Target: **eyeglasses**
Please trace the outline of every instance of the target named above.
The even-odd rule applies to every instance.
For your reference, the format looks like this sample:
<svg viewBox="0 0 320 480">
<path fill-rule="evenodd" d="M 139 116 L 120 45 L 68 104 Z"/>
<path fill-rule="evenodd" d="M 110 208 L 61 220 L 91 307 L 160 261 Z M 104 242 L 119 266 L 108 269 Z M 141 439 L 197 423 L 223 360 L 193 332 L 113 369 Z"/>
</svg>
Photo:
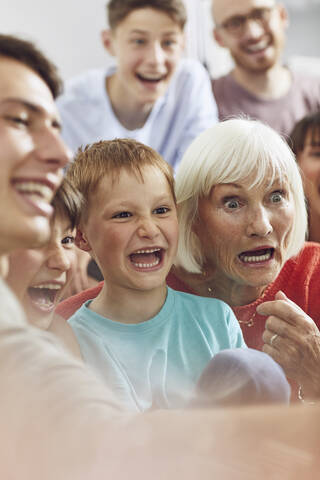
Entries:
<svg viewBox="0 0 320 480">
<path fill-rule="evenodd" d="M 244 33 L 248 20 L 253 21 L 265 27 L 269 23 L 271 16 L 272 12 L 275 7 L 269 8 L 261 8 L 253 9 L 249 14 L 245 15 L 236 15 L 226 20 L 219 25 L 216 25 L 216 28 L 222 28 L 226 30 L 230 34 L 234 36 L 240 36 Z"/>
</svg>

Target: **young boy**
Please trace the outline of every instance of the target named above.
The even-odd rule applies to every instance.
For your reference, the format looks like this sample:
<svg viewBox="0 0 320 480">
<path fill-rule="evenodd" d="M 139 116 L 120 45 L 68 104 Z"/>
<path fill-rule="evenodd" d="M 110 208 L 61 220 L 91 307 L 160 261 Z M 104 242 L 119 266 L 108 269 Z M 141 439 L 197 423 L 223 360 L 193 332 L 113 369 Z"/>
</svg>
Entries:
<svg viewBox="0 0 320 480">
<path fill-rule="evenodd" d="M 210 82 L 206 71 L 198 62 L 188 59 L 181 60 L 184 44 L 184 27 L 186 20 L 186 11 L 182 0 L 111 0 L 108 6 L 108 21 L 110 28 L 102 33 L 103 46 L 115 58 L 117 65 L 107 69 L 90 71 L 72 80 L 67 85 L 64 94 L 58 100 L 58 106 L 62 118 L 64 139 L 72 150 L 100 140 L 126 137 L 138 140 L 154 148 L 175 168 L 188 145 L 198 134 L 217 121 L 216 105 L 212 97 Z"/>
<path fill-rule="evenodd" d="M 51 220 L 51 237 L 47 244 L 40 248 L 30 249 L 17 249 L 9 257 L 9 272 L 7 278 L 7 282 L 16 295 L 23 307 L 29 322 L 40 329 L 51 331 L 61 338 L 68 350 L 77 356 L 81 357 L 78 345 L 70 328 L 63 318 L 54 315 L 55 307 L 63 297 L 72 279 L 76 259 L 76 255 L 74 243 L 75 233 L 76 215 L 78 211 L 77 203 L 78 199 L 70 184 L 65 179 L 53 199 L 54 214 Z"/>
<path fill-rule="evenodd" d="M 121 406 L 132 411 L 142 411 L 152 408 L 178 408 L 186 405 L 191 398 L 195 384 L 204 368 L 219 350 L 244 346 L 241 330 L 230 308 L 221 301 L 190 295 L 172 290 L 166 286 L 166 277 L 172 265 L 176 252 L 178 237 L 178 227 L 172 170 L 159 154 L 149 147 L 130 139 L 97 142 L 79 153 L 67 174 L 68 179 L 84 198 L 75 242 L 80 248 L 91 253 L 102 271 L 105 281 L 101 293 L 93 300 L 87 302 L 68 320 L 78 339 L 84 360 L 93 366 L 115 393 Z"/>
</svg>

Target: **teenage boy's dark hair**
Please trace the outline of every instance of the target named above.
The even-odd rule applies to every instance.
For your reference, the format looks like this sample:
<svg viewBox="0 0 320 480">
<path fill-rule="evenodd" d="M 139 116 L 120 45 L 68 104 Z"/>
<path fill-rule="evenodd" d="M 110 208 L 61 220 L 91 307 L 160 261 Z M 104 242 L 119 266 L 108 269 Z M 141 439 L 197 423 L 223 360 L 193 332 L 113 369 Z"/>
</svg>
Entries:
<svg viewBox="0 0 320 480">
<path fill-rule="evenodd" d="M 290 146 L 295 154 L 296 155 L 303 151 L 305 144 L 307 134 L 310 132 L 311 136 L 311 144 L 314 146 L 320 146 L 320 111 L 317 111 L 302 118 L 295 126 L 291 133 L 289 138 Z"/>
<path fill-rule="evenodd" d="M 183 29 L 187 19 L 187 15 L 185 6 L 181 0 L 111 0 L 107 5 L 108 19 L 110 28 L 115 29 L 118 25 L 121 22 L 134 10 L 142 8 L 152 8 L 165 13 Z"/>
<path fill-rule="evenodd" d="M 62 91 L 62 82 L 57 72 L 57 68 L 32 42 L 10 35 L 0 34 L 0 57 L 2 56 L 17 60 L 28 67 L 40 76 L 47 85 L 55 99 Z"/>
</svg>

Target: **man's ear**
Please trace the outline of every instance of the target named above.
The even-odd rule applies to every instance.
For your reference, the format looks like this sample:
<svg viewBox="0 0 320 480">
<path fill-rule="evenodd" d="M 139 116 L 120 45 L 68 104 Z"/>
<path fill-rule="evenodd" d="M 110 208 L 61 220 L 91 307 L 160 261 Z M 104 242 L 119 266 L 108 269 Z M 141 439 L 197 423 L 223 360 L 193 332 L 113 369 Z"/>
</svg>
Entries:
<svg viewBox="0 0 320 480">
<path fill-rule="evenodd" d="M 75 242 L 78 248 L 79 248 L 84 251 L 89 252 L 92 250 L 90 245 L 86 237 L 86 236 L 78 226 L 76 233 Z"/>
<path fill-rule="evenodd" d="M 284 29 L 287 29 L 289 25 L 289 17 L 288 12 L 284 5 L 280 4 L 277 6 L 279 12 L 280 18 L 283 24 Z"/>
<path fill-rule="evenodd" d="M 222 37 L 219 33 L 219 32 L 215 27 L 213 30 L 213 36 L 215 40 L 220 46 L 225 48 L 225 45 Z"/>
<path fill-rule="evenodd" d="M 112 31 L 110 29 L 106 29 L 101 32 L 101 37 L 104 48 L 108 51 L 108 53 L 114 56 L 115 54 L 114 50 L 113 45 Z"/>
</svg>

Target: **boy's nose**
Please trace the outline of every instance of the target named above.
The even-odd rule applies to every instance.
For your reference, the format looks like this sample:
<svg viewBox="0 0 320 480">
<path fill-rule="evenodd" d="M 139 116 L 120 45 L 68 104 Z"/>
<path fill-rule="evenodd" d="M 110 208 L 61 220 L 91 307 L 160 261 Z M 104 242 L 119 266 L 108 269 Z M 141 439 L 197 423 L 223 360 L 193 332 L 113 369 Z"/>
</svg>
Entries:
<svg viewBox="0 0 320 480">
<path fill-rule="evenodd" d="M 165 53 L 160 43 L 161 42 L 153 42 L 150 46 L 148 50 L 147 57 L 147 61 L 152 64 L 158 65 L 164 63 L 165 59 Z"/>
<path fill-rule="evenodd" d="M 159 231 L 158 227 L 155 222 L 150 219 L 143 219 L 140 223 L 139 227 L 138 228 L 138 232 L 139 236 L 152 239 L 158 235 Z"/>
</svg>

